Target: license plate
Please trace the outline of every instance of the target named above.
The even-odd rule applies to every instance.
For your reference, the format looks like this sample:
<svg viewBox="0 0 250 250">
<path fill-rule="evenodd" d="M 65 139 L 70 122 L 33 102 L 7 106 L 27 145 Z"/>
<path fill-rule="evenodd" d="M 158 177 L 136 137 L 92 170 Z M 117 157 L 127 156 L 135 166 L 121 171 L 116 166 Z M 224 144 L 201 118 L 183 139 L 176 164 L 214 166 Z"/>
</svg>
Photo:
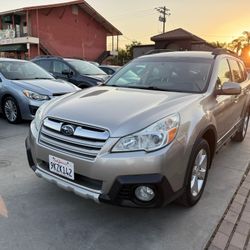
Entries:
<svg viewBox="0 0 250 250">
<path fill-rule="evenodd" d="M 74 180 L 74 163 L 68 161 L 54 156 L 49 155 L 49 167 L 50 171 L 57 174 L 72 180 Z"/>
</svg>

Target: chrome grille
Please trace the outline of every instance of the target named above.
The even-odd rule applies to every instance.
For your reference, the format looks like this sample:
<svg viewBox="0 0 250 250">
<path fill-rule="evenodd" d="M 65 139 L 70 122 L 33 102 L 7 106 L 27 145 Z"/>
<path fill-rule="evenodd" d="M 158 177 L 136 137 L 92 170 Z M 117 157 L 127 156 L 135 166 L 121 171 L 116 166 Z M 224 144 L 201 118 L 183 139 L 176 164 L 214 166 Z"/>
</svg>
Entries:
<svg viewBox="0 0 250 250">
<path fill-rule="evenodd" d="M 44 121 L 40 131 L 39 138 L 39 143 L 57 151 L 72 155 L 78 157 L 93 161 L 96 157 L 104 145 L 106 141 L 109 137 L 109 132 L 103 129 L 76 124 L 70 122 L 57 120 L 52 118 L 46 118 Z M 63 125 L 70 125 L 74 127 L 74 134 L 71 136 L 67 136 L 62 134 L 61 129 Z"/>
</svg>

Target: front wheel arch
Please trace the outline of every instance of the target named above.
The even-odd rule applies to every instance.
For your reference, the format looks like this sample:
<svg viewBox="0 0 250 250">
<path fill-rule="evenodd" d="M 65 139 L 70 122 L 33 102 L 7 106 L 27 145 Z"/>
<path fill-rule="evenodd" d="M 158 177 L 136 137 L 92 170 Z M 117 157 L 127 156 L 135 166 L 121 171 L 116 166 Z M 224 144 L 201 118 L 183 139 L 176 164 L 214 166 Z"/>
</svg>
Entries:
<svg viewBox="0 0 250 250">
<path fill-rule="evenodd" d="M 189 207 L 194 205 L 198 202 L 202 195 L 203 191 L 205 187 L 209 169 L 209 165 L 211 161 L 211 154 L 209 145 L 207 141 L 203 138 L 198 138 L 193 146 L 189 159 L 187 168 L 185 176 L 185 181 L 183 187 L 183 194 L 175 201 L 178 203 L 182 205 L 187 206 Z M 192 196 L 191 191 L 191 185 L 190 187 L 191 182 L 192 174 L 196 158 L 201 149 L 204 149 L 206 153 L 207 157 L 207 164 L 205 176 L 204 180 L 203 185 L 199 193 L 196 197 Z"/>
</svg>

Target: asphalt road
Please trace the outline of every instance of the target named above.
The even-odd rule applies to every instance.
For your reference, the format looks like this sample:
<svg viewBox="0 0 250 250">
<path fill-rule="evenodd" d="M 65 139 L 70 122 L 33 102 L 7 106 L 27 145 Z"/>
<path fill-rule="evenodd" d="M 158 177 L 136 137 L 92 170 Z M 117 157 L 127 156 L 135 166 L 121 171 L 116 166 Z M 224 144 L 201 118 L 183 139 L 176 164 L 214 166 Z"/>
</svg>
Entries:
<svg viewBox="0 0 250 250">
<path fill-rule="evenodd" d="M 138 249 L 149 250 L 153 249 L 178 250 L 203 249 L 225 210 L 242 177 L 250 159 L 250 132 L 243 143 L 230 143 L 217 154 L 209 176 L 207 186 L 202 199 L 195 207 L 189 209 L 174 205 L 159 209 L 134 209 L 115 207 L 102 204 L 96 204 L 91 201 L 83 199 L 61 189 L 35 176 L 28 166 L 25 152 L 24 141 L 28 131 L 28 123 L 17 125 L 10 125 L 0 117 L 0 250 L 36 250 L 57 249 L 64 250 L 87 249 L 118 250 L 134 250 Z"/>
</svg>

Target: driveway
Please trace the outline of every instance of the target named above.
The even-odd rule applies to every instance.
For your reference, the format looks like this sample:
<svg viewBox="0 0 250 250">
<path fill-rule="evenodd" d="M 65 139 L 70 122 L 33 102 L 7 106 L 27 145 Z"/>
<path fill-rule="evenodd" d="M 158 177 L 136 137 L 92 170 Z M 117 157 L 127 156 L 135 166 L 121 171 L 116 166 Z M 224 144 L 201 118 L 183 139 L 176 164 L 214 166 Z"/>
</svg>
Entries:
<svg viewBox="0 0 250 250">
<path fill-rule="evenodd" d="M 0 116 L 0 250 L 7 250 L 13 249 L 32 250 L 58 249 L 62 250 L 71 249 L 133 250 L 138 249 L 149 250 L 153 249 L 176 250 L 203 249 L 224 212 L 246 169 L 250 158 L 250 132 L 243 143 L 230 143 L 216 155 L 209 177 L 206 189 L 202 198 L 198 205 L 190 209 L 184 208 L 173 204 L 161 209 L 135 209 L 115 207 L 102 204 L 98 205 L 91 201 L 83 199 L 61 189 L 35 176 L 28 166 L 25 152 L 24 141 L 28 131 L 28 123 L 17 125 L 9 125 Z"/>
</svg>

